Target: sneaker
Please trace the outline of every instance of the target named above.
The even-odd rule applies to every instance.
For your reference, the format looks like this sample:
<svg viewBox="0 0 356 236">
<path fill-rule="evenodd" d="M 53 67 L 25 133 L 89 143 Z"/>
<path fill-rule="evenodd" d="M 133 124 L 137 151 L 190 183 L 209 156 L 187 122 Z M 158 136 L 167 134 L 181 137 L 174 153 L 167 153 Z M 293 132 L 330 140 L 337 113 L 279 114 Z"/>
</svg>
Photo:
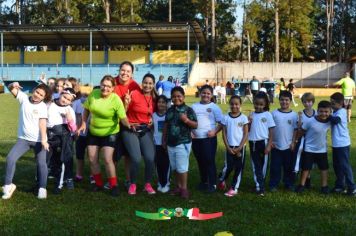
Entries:
<svg viewBox="0 0 356 236">
<path fill-rule="evenodd" d="M 95 181 L 93 176 L 91 175 L 90 174 L 89 180 L 90 184 L 95 184 Z"/>
<path fill-rule="evenodd" d="M 238 191 L 236 190 L 232 190 L 234 189 L 230 188 L 229 191 L 224 194 L 225 196 L 230 197 L 236 196 L 238 193 Z"/>
<path fill-rule="evenodd" d="M 160 192 L 162 193 L 166 193 L 170 191 L 170 188 L 168 184 L 167 184 L 163 187 L 161 187 Z"/>
<path fill-rule="evenodd" d="M 200 183 L 197 185 L 197 189 L 200 191 L 206 191 L 208 187 L 208 184 L 206 183 Z"/>
<path fill-rule="evenodd" d="M 144 187 L 144 191 L 146 191 L 149 195 L 156 194 L 156 192 L 152 187 L 150 183 L 146 183 Z"/>
<path fill-rule="evenodd" d="M 356 189 L 352 190 L 348 190 L 347 192 L 347 195 L 352 196 L 356 196 Z"/>
<path fill-rule="evenodd" d="M 93 186 L 88 190 L 91 192 L 98 192 L 103 190 L 103 187 L 101 186 L 97 186 L 96 184 L 92 184 L 94 185 L 90 185 Z"/>
<path fill-rule="evenodd" d="M 125 180 L 124 185 L 127 190 L 128 190 L 131 184 L 129 180 Z"/>
<path fill-rule="evenodd" d="M 188 199 L 189 197 L 189 193 L 187 189 L 181 189 L 180 192 L 180 196 L 184 199 Z"/>
<path fill-rule="evenodd" d="M 39 188 L 38 193 L 37 199 L 38 198 L 39 199 L 46 199 L 47 197 L 47 190 L 44 188 Z"/>
<path fill-rule="evenodd" d="M 276 187 L 272 187 L 271 189 L 270 187 L 270 192 L 277 192 L 277 188 Z"/>
<path fill-rule="evenodd" d="M 265 196 L 265 194 L 264 190 L 259 190 L 258 192 L 257 190 L 257 195 L 261 196 Z"/>
<path fill-rule="evenodd" d="M 304 192 L 305 188 L 306 187 L 302 185 L 298 185 L 296 189 L 295 190 L 296 193 L 300 193 Z"/>
<path fill-rule="evenodd" d="M 158 183 L 157 187 L 157 191 L 161 192 L 162 191 L 162 187 L 160 183 Z"/>
<path fill-rule="evenodd" d="M 74 179 L 75 182 L 81 182 L 83 179 L 83 177 L 78 175 L 76 175 Z"/>
<path fill-rule="evenodd" d="M 218 189 L 224 191 L 226 189 L 226 185 L 225 181 L 221 181 L 220 183 L 219 181 L 218 188 Z"/>
<path fill-rule="evenodd" d="M 212 193 L 216 192 L 216 185 L 208 185 L 207 189 L 203 192 L 207 193 Z"/>
<path fill-rule="evenodd" d="M 325 187 L 321 187 L 321 193 L 326 195 L 329 194 L 329 187 L 327 186 L 323 186 Z"/>
<path fill-rule="evenodd" d="M 119 190 L 118 186 L 113 186 L 111 189 L 111 196 L 115 197 L 119 196 Z"/>
<path fill-rule="evenodd" d="M 136 184 L 130 184 L 128 191 L 128 194 L 131 195 L 136 195 Z"/>
<path fill-rule="evenodd" d="M 61 194 L 61 188 L 57 187 L 55 187 L 53 191 L 53 194 L 57 195 Z"/>
<path fill-rule="evenodd" d="M 181 193 L 181 189 L 177 187 L 178 188 L 176 188 L 170 192 L 170 195 L 175 196 L 182 194 Z"/>
<path fill-rule="evenodd" d="M 74 189 L 74 183 L 73 179 L 67 179 L 66 182 L 67 189 L 72 190 Z"/>
<path fill-rule="evenodd" d="M 331 192 L 334 193 L 340 194 L 345 192 L 345 189 L 341 188 L 338 188 L 336 187 L 332 189 Z"/>
<path fill-rule="evenodd" d="M 16 189 L 16 185 L 15 185 L 11 183 L 12 184 L 6 185 L 3 187 L 3 194 L 2 199 L 10 199 Z"/>
<path fill-rule="evenodd" d="M 103 188 L 109 190 L 110 189 L 110 185 L 109 182 L 107 182 L 105 183 Z"/>
</svg>

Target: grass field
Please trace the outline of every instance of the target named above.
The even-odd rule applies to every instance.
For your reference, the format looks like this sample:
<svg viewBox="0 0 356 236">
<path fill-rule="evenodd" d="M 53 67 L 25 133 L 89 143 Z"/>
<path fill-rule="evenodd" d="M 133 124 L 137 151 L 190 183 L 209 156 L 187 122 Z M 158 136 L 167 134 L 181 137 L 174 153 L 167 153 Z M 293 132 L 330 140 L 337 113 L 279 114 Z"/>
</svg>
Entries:
<svg viewBox="0 0 356 236">
<path fill-rule="evenodd" d="M 35 164 L 32 151 L 28 153 L 18 161 L 14 182 L 18 188 L 10 200 L 0 200 L 0 235 L 213 235 L 218 232 L 225 231 L 230 231 L 235 235 L 279 235 L 354 235 L 356 231 L 356 198 L 332 194 L 326 196 L 320 195 L 319 171 L 315 170 L 312 174 L 312 189 L 300 195 L 282 190 L 274 193 L 267 192 L 266 197 L 259 197 L 250 191 L 254 186 L 250 160 L 248 155 L 239 196 L 232 198 L 227 198 L 220 192 L 208 195 L 194 190 L 199 180 L 197 167 L 195 158 L 191 154 L 188 184 L 192 194 L 190 200 L 186 201 L 176 197 L 162 194 L 151 196 L 140 192 L 135 196 L 128 196 L 123 187 L 123 163 L 119 163 L 118 171 L 121 194 L 118 198 L 111 197 L 107 192 L 95 193 L 90 193 L 86 191 L 89 187 L 88 180 L 76 185 L 75 191 L 64 190 L 60 196 L 50 194 L 54 184 L 49 180 L 49 195 L 47 200 L 40 201 L 32 194 L 24 191 L 33 185 L 35 172 Z M 17 127 L 18 105 L 17 101 L 9 95 L 0 94 L 0 175 L 2 184 L 5 170 L 5 157 L 16 140 Z M 186 208 L 199 207 L 201 212 L 212 212 L 223 211 L 223 217 L 208 221 L 191 221 L 186 218 L 173 218 L 169 221 L 150 221 L 135 216 L 135 209 L 147 212 L 156 212 L 159 207 L 175 208 L 179 207 Z M 220 136 L 217 154 L 218 169 L 222 168 L 224 147 Z M 354 173 L 356 170 L 356 147 L 353 143 L 351 150 L 351 157 Z M 356 121 L 354 117 L 349 127 L 353 141 L 356 137 Z M 331 167 L 330 171 L 329 186 L 333 188 L 334 174 Z M 143 177 L 141 168 L 138 189 L 142 188 Z M 242 106 L 245 112 L 253 108 L 249 103 Z M 188 104 L 198 100 L 190 96 L 186 99 Z M 221 107 L 225 113 L 228 108 L 226 104 Z M 300 103 L 296 110 L 302 109 Z M 273 105 L 271 109 L 275 109 L 278 105 Z M 88 170 L 86 165 L 86 175 Z"/>
</svg>

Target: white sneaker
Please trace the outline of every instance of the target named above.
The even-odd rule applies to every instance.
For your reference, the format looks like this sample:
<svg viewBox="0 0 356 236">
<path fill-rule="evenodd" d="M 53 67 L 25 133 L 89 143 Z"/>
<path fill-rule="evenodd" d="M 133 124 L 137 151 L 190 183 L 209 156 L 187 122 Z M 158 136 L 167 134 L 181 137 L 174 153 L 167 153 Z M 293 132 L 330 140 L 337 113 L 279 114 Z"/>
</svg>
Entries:
<svg viewBox="0 0 356 236">
<path fill-rule="evenodd" d="M 10 185 L 5 185 L 3 188 L 3 194 L 2 199 L 10 199 L 16 189 L 16 185 L 12 184 L 8 184 Z"/>
<path fill-rule="evenodd" d="M 38 195 L 38 199 L 46 199 L 47 197 L 47 190 L 44 188 L 39 188 Z"/>
<path fill-rule="evenodd" d="M 159 182 L 157 185 L 157 189 L 160 193 L 162 189 L 162 188 Z"/>
<path fill-rule="evenodd" d="M 170 188 L 168 184 L 167 184 L 163 187 L 161 187 L 160 192 L 165 193 L 169 192 L 170 190 Z"/>
</svg>

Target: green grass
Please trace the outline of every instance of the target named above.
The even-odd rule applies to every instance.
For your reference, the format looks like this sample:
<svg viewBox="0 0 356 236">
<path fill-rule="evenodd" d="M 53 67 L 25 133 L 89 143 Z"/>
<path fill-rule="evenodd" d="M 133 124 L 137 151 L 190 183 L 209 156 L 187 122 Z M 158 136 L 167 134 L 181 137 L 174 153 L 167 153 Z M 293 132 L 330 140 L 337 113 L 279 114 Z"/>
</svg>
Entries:
<svg viewBox="0 0 356 236">
<path fill-rule="evenodd" d="M 275 193 L 267 193 L 265 197 L 258 197 L 250 191 L 254 187 L 250 161 L 248 155 L 239 196 L 232 198 L 226 198 L 221 191 L 210 195 L 202 194 L 194 189 L 199 180 L 196 161 L 192 154 L 190 161 L 189 184 L 192 196 L 188 202 L 179 198 L 162 194 L 151 196 L 140 192 L 134 197 L 128 196 L 123 187 L 123 163 L 119 163 L 118 171 L 121 194 L 118 198 L 112 198 L 107 192 L 97 193 L 88 193 L 89 184 L 85 181 L 76 185 L 75 190 L 71 191 L 66 190 L 59 196 L 52 195 L 53 182 L 49 181 L 49 195 L 47 200 L 39 201 L 33 194 L 25 192 L 26 188 L 32 186 L 35 173 L 35 165 L 32 151 L 28 153 L 18 161 L 14 182 L 18 187 L 11 200 L 0 200 L 0 235 L 120 235 L 169 235 L 212 235 L 221 231 L 231 231 L 234 235 L 245 234 L 266 235 L 285 234 L 293 234 L 314 235 L 318 234 L 333 235 L 353 235 L 356 231 L 356 198 L 331 194 L 327 196 L 319 195 L 320 180 L 318 170 L 314 170 L 312 174 L 313 189 L 300 196 L 281 190 Z M 0 94 L 0 172 L 3 179 L 5 168 L 5 157 L 16 140 L 18 104 L 10 95 Z M 224 217 L 208 221 L 191 221 L 186 218 L 174 218 L 169 221 L 152 221 L 139 218 L 135 216 L 135 210 L 150 212 L 156 212 L 159 207 L 173 208 L 178 207 L 188 208 L 199 207 L 202 212 L 212 212 L 223 211 Z M 224 147 L 220 136 L 217 154 L 218 171 L 222 167 Z M 350 126 L 352 140 L 356 139 L 356 119 L 354 118 Z M 356 146 L 352 144 L 351 157 L 354 173 L 356 165 L 354 157 L 356 153 Z M 333 187 L 334 175 L 331 167 L 330 172 L 329 186 Z M 246 113 L 253 108 L 248 102 L 242 106 Z M 141 169 L 138 188 L 142 189 L 143 169 Z M 198 99 L 189 96 L 186 102 L 190 104 Z M 221 107 L 225 113 L 228 108 L 226 104 Z M 273 105 L 271 109 L 275 109 L 277 105 Z M 301 103 L 297 108 L 301 110 Z M 88 170 L 86 165 L 86 175 Z"/>
</svg>

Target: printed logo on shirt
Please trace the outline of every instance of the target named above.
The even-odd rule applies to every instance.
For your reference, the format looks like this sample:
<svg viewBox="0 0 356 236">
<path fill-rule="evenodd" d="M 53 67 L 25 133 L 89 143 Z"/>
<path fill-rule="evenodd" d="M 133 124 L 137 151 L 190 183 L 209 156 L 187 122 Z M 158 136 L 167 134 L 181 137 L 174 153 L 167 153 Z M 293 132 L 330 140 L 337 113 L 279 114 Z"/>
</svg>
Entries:
<svg viewBox="0 0 356 236">
<path fill-rule="evenodd" d="M 208 113 L 212 112 L 212 109 L 211 108 L 207 108 L 207 112 L 210 112 Z"/>
<path fill-rule="evenodd" d="M 158 128 L 158 132 L 162 133 L 164 125 L 164 121 L 158 121 L 157 124 Z"/>
<path fill-rule="evenodd" d="M 261 120 L 264 124 L 265 123 L 267 122 L 267 119 L 263 117 Z"/>
<path fill-rule="evenodd" d="M 288 120 L 288 124 L 291 125 L 292 123 L 292 121 L 290 120 Z"/>
<path fill-rule="evenodd" d="M 243 125 L 243 122 L 239 122 L 238 125 L 238 127 L 243 127 L 244 123 Z"/>
</svg>

